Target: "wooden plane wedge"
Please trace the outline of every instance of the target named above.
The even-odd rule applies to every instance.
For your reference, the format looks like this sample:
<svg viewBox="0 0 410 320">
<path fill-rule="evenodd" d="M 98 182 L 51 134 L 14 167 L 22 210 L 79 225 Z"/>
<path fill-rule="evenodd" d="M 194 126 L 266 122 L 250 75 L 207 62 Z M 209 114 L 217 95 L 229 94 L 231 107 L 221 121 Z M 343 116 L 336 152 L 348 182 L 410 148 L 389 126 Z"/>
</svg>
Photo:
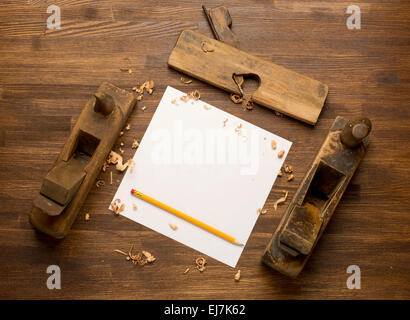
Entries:
<svg viewBox="0 0 410 320">
<path fill-rule="evenodd" d="M 183 30 L 180 35 L 170 55 L 168 62 L 169 66 L 181 72 L 229 92 L 242 95 L 241 88 L 235 80 L 235 76 L 255 76 L 259 81 L 259 88 L 251 95 L 251 100 L 258 104 L 277 111 L 312 125 L 316 124 L 328 93 L 328 86 L 321 82 L 271 62 L 255 56 L 223 42 L 208 37 L 198 32 L 190 30 Z"/>
</svg>

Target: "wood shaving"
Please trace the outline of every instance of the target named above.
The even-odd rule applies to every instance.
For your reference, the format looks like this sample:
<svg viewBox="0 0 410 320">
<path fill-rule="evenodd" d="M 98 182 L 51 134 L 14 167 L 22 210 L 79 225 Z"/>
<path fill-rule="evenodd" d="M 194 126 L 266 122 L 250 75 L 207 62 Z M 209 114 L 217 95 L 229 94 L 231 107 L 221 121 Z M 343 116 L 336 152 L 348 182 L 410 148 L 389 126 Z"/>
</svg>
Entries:
<svg viewBox="0 0 410 320">
<path fill-rule="evenodd" d="M 143 97 L 142 95 L 138 95 L 137 97 L 137 101 L 141 101 Z"/>
<path fill-rule="evenodd" d="M 147 262 L 149 262 L 150 263 L 155 261 L 156 259 L 152 254 L 147 251 L 144 251 L 143 249 L 142 253 L 146 258 Z"/>
<path fill-rule="evenodd" d="M 184 272 L 183 273 L 183 274 L 187 274 L 190 270 L 189 266 L 188 268 L 186 268 Z"/>
<path fill-rule="evenodd" d="M 235 275 L 234 274 L 234 279 L 235 281 L 239 281 L 241 276 L 241 272 L 239 269 Z"/>
<path fill-rule="evenodd" d="M 111 164 L 115 164 L 117 170 L 123 172 L 128 166 L 132 166 L 134 163 L 134 161 L 132 159 L 128 160 L 124 165 L 122 156 L 117 153 L 113 151 L 111 151 L 107 160 L 107 163 Z M 124 151 L 122 150 L 120 149 L 120 151 Z"/>
<path fill-rule="evenodd" d="M 105 172 L 108 167 L 109 167 L 109 163 L 105 162 L 103 165 L 102 171 Z"/>
<path fill-rule="evenodd" d="M 143 112 L 145 111 L 147 107 L 146 106 L 142 106 L 141 109 Z"/>
<path fill-rule="evenodd" d="M 267 213 L 269 211 L 267 209 L 263 209 L 262 211 L 261 209 L 261 213 L 262 215 Z"/>
<path fill-rule="evenodd" d="M 111 206 L 115 214 L 117 215 L 125 209 L 125 205 L 123 202 L 121 205 L 121 200 L 119 199 L 114 200 L 111 204 Z"/>
<path fill-rule="evenodd" d="M 120 154 L 124 154 L 124 150 L 121 148 L 119 148 L 119 150 Z"/>
<path fill-rule="evenodd" d="M 113 251 L 116 252 L 126 256 L 126 261 L 130 261 L 135 265 L 139 264 L 138 265 L 142 266 L 148 263 L 153 263 L 156 259 L 152 254 L 147 251 L 138 252 L 137 254 L 133 254 L 132 249 L 133 251 L 133 245 L 132 245 L 128 253 L 125 253 L 124 251 L 117 249 Z"/>
<path fill-rule="evenodd" d="M 279 198 L 274 204 L 274 208 L 275 212 L 277 210 L 277 206 L 280 204 L 285 202 L 287 198 L 288 194 L 288 191 L 285 190 L 281 191 L 285 193 L 283 197 Z"/>
<path fill-rule="evenodd" d="M 124 132 L 122 130 L 119 135 L 120 137 L 123 136 Z"/>
<path fill-rule="evenodd" d="M 195 90 L 191 92 L 190 92 L 186 95 L 189 95 L 187 96 L 197 101 L 198 100 L 199 100 L 201 95 L 200 94 L 199 90 Z"/>
<path fill-rule="evenodd" d="M 277 146 L 276 141 L 272 139 L 271 142 L 271 147 L 274 151 L 275 150 Z"/>
<path fill-rule="evenodd" d="M 279 152 L 277 156 L 279 157 L 277 158 L 282 158 L 285 152 L 286 151 L 282 150 L 280 151 Z"/>
<path fill-rule="evenodd" d="M 253 110 L 254 106 L 253 102 L 250 100 L 248 100 L 246 104 L 246 109 L 249 110 Z"/>
<path fill-rule="evenodd" d="M 283 174 L 281 170 L 279 170 L 278 175 L 280 177 L 282 177 Z"/>
<path fill-rule="evenodd" d="M 122 146 L 124 146 L 124 143 L 122 142 L 119 144 Z"/>
<path fill-rule="evenodd" d="M 111 186 L 113 182 L 113 178 L 112 171 L 110 171 L 110 184 Z"/>
<path fill-rule="evenodd" d="M 223 122 L 223 127 L 226 127 L 226 124 L 228 120 L 228 118 L 226 118 Z"/>
<path fill-rule="evenodd" d="M 178 106 L 177 102 L 176 104 L 176 99 L 171 100 L 171 103 L 177 105 Z"/>
<path fill-rule="evenodd" d="M 259 207 L 256 211 L 257 213 L 261 213 L 262 209 L 260 208 Z"/>
<path fill-rule="evenodd" d="M 239 104 L 243 102 L 243 97 L 241 97 L 241 96 L 237 94 L 231 93 L 230 96 L 231 101 L 236 104 Z"/>
<path fill-rule="evenodd" d="M 125 130 L 129 131 L 131 127 L 129 123 L 128 123 L 125 128 Z"/>
<path fill-rule="evenodd" d="M 136 162 L 132 159 L 130 159 L 127 161 L 131 175 L 133 172 L 134 167 L 135 163 Z"/>
<path fill-rule="evenodd" d="M 241 133 L 242 124 L 240 124 L 235 128 L 235 132 L 238 134 L 242 134 Z"/>
<path fill-rule="evenodd" d="M 201 257 L 199 257 L 195 260 L 197 268 L 200 272 L 201 272 L 205 271 L 206 267 L 206 263 L 207 263 L 205 258 Z"/>
<path fill-rule="evenodd" d="M 205 110 L 210 110 L 210 107 L 208 105 L 204 104 L 203 107 Z"/>
<path fill-rule="evenodd" d="M 182 83 L 187 84 L 193 83 L 192 82 L 192 80 L 190 79 L 186 80 L 185 78 L 181 77 L 180 79 Z"/>
<path fill-rule="evenodd" d="M 107 159 L 107 164 L 117 164 L 120 160 L 121 162 L 121 164 L 123 160 L 121 156 L 117 153 L 113 151 L 111 151 Z"/>
<path fill-rule="evenodd" d="M 98 180 L 96 183 L 96 187 L 98 188 L 105 185 L 105 182 L 102 180 Z"/>
<path fill-rule="evenodd" d="M 179 228 L 177 226 L 173 224 L 169 224 L 169 225 L 172 230 L 176 230 Z"/>
<path fill-rule="evenodd" d="M 90 220 L 90 216 L 87 212 L 85 215 L 85 221 L 89 221 Z"/>
<path fill-rule="evenodd" d="M 293 171 L 293 167 L 288 165 L 285 165 L 284 168 L 284 172 L 287 173 L 292 173 Z"/>
<path fill-rule="evenodd" d="M 189 100 L 189 96 L 185 95 L 185 96 L 180 97 L 180 100 L 184 102 L 187 102 Z"/>
<path fill-rule="evenodd" d="M 209 46 L 207 42 L 203 41 L 201 43 L 201 47 L 202 51 L 206 53 L 208 52 L 212 52 L 215 50 Z"/>
<path fill-rule="evenodd" d="M 130 75 L 132 73 L 132 69 L 130 68 L 120 68 L 120 71 L 124 71 L 129 73 Z"/>
<path fill-rule="evenodd" d="M 132 205 L 133 206 L 133 210 L 136 211 L 137 210 L 137 206 L 134 202 Z"/>
<path fill-rule="evenodd" d="M 132 149 L 134 149 L 138 148 L 139 144 L 139 142 L 135 139 L 134 138 L 132 145 Z"/>
<path fill-rule="evenodd" d="M 287 181 L 289 181 L 289 182 L 293 180 L 294 179 L 294 175 L 293 174 L 289 174 L 291 175 L 288 175 Z"/>
</svg>

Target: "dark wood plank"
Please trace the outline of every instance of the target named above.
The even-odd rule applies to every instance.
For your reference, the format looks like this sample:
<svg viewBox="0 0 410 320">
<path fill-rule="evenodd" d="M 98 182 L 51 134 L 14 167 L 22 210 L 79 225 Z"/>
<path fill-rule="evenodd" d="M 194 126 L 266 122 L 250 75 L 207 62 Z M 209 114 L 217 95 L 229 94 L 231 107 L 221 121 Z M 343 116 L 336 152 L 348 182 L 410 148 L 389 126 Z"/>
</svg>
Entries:
<svg viewBox="0 0 410 320">
<path fill-rule="evenodd" d="M 410 16 L 410 2 L 395 0 L 387 4 L 360 0 L 356 3 L 362 10 L 362 30 L 347 30 L 345 9 L 350 3 L 343 1 L 225 1 L 233 20 L 232 30 L 237 35 L 243 50 L 328 84 L 330 94 L 314 128 L 287 117 L 272 116 L 272 111 L 258 107 L 249 112 L 233 104 L 225 92 L 195 80 L 189 85 L 181 84 L 179 73 L 167 67 L 167 60 L 181 30 L 188 28 L 212 36 L 199 1 L 156 1 L 60 0 L 53 3 L 61 6 L 62 30 L 45 30 L 47 1 L 5 1 L 0 4 L 0 246 L 0 298 L 88 298 L 141 299 L 162 298 L 255 299 L 326 298 L 355 299 L 410 298 L 410 175 L 409 171 L 410 149 L 410 35 L 408 31 Z M 54 161 L 87 99 L 105 79 L 128 90 L 148 79 L 156 80 L 156 90 L 152 96 L 146 95 L 130 118 L 131 128 L 115 145 L 117 151 L 121 140 L 129 147 L 134 137 L 140 140 L 167 85 L 186 91 L 199 90 L 204 100 L 252 123 L 295 142 L 286 160 L 296 168 L 294 181 L 289 183 L 283 177 L 278 179 L 265 205 L 269 213 L 260 217 L 239 262 L 242 278 L 238 284 L 233 281 L 234 270 L 212 259 L 204 273 L 194 272 L 181 275 L 187 266 L 192 266 L 199 253 L 122 217 L 115 217 L 107 209 L 122 176 L 114 172 L 114 186 L 93 188 L 70 234 L 63 241 L 54 241 L 34 231 L 27 219 L 34 194 L 39 190 L 42 180 Z M 300 277 L 294 280 L 274 272 L 260 263 L 261 256 L 286 207 L 281 205 L 275 213 L 273 203 L 281 195 L 279 190 L 287 188 L 291 199 L 337 114 L 347 118 L 364 115 L 374 121 L 370 147 L 327 228 Z M 152 265 L 140 268 L 129 263 L 113 249 L 127 250 L 131 244 L 153 253 L 159 259 Z M 50 291 L 46 287 L 46 267 L 57 263 L 62 269 L 62 289 Z M 352 264 L 360 265 L 362 273 L 362 290 L 346 289 L 346 268 Z M 206 5 L 210 9 L 222 3 L 210 0 Z M 131 157 L 134 151 L 126 146 L 125 157 Z M 134 71 L 130 74 L 119 70 L 130 66 Z M 107 182 L 110 176 L 107 171 L 100 176 Z M 84 221 L 84 212 L 90 213 L 91 221 Z M 148 108 L 143 113 L 140 108 L 143 104 Z"/>
</svg>

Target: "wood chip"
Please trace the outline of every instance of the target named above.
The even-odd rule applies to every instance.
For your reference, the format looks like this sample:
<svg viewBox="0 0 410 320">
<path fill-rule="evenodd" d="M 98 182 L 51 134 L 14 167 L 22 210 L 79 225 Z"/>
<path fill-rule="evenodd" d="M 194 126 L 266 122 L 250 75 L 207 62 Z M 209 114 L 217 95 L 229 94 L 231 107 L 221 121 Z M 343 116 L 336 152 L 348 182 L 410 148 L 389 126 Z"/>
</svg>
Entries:
<svg viewBox="0 0 410 320">
<path fill-rule="evenodd" d="M 231 101 L 236 104 L 239 104 L 243 102 L 243 97 L 241 97 L 241 96 L 237 94 L 231 93 L 230 96 Z"/>
<path fill-rule="evenodd" d="M 183 274 L 187 274 L 190 270 L 189 266 L 188 268 L 186 268 L 184 272 L 183 273 Z"/>
<path fill-rule="evenodd" d="M 189 95 L 187 96 L 197 101 L 198 100 L 199 100 L 201 95 L 200 94 L 199 90 L 195 90 L 191 92 L 190 92 L 186 95 Z"/>
<path fill-rule="evenodd" d="M 262 209 L 260 208 L 259 207 L 256 211 L 257 213 L 261 213 Z"/>
<path fill-rule="evenodd" d="M 262 215 L 267 213 L 269 211 L 267 209 L 263 209 L 262 211 L 261 209 L 261 213 Z"/>
<path fill-rule="evenodd" d="M 288 175 L 287 181 L 289 182 L 293 180 L 294 179 L 294 175 L 293 174 L 289 174 L 291 175 Z"/>
<path fill-rule="evenodd" d="M 134 202 L 132 205 L 133 206 L 133 210 L 136 211 L 137 210 L 137 206 Z"/>
<path fill-rule="evenodd" d="M 279 198 L 274 204 L 274 208 L 275 212 L 277 210 L 277 206 L 280 204 L 285 202 L 287 198 L 288 194 L 288 191 L 285 190 L 281 191 L 285 193 L 283 197 Z"/>
<path fill-rule="evenodd" d="M 119 199 L 115 199 L 111 204 L 111 206 L 115 214 L 117 215 L 125 209 L 125 205 L 123 202 L 121 205 L 121 200 Z"/>
<path fill-rule="evenodd" d="M 133 138 L 132 149 L 134 149 L 138 148 L 139 144 L 139 143 L 135 138 L 134 140 Z"/>
<path fill-rule="evenodd" d="M 248 100 L 246 104 L 246 109 L 248 110 L 252 110 L 254 109 L 254 105 L 252 101 L 250 100 Z"/>
<path fill-rule="evenodd" d="M 124 132 L 122 130 L 119 135 L 120 137 L 123 136 Z"/>
<path fill-rule="evenodd" d="M 282 177 L 283 174 L 281 170 L 278 171 L 278 176 L 281 177 Z"/>
<path fill-rule="evenodd" d="M 171 100 L 171 103 L 177 105 L 178 106 L 177 102 L 176 104 L 176 99 Z"/>
<path fill-rule="evenodd" d="M 223 122 L 223 127 L 226 127 L 226 124 L 228 120 L 228 118 L 226 118 Z"/>
<path fill-rule="evenodd" d="M 110 185 L 114 184 L 113 183 L 113 178 L 112 171 L 110 171 Z"/>
<path fill-rule="evenodd" d="M 201 272 L 205 271 L 206 267 L 207 266 L 205 266 L 207 262 L 206 263 L 206 259 L 202 257 L 198 257 L 195 261 L 196 263 L 197 269 Z"/>
<path fill-rule="evenodd" d="M 213 52 L 214 50 L 214 49 L 210 47 L 210 46 L 207 42 L 203 41 L 201 43 L 201 50 L 202 48 L 203 52 L 207 53 L 208 52 Z"/>
<path fill-rule="evenodd" d="M 129 159 L 124 165 L 122 156 L 117 153 L 113 151 L 111 151 L 107 160 L 107 163 L 114 164 L 116 165 L 116 169 L 119 171 L 123 172 L 128 166 L 132 166 L 134 163 L 135 162 L 131 159 Z M 123 151 L 122 149 L 119 150 Z"/>
<path fill-rule="evenodd" d="M 176 230 L 179 228 L 177 226 L 173 224 L 169 224 L 169 225 L 172 230 Z"/>
<path fill-rule="evenodd" d="M 182 83 L 187 84 L 193 83 L 192 82 L 192 80 L 190 79 L 186 80 L 185 78 L 181 77 L 180 79 Z"/>
<path fill-rule="evenodd" d="M 288 165 L 285 165 L 284 168 L 284 172 L 287 173 L 292 173 L 293 171 L 293 167 Z"/>
<path fill-rule="evenodd" d="M 277 146 L 276 141 L 272 139 L 271 142 L 271 147 L 274 151 L 275 150 Z"/>
<path fill-rule="evenodd" d="M 89 221 L 90 219 L 90 214 L 86 213 L 85 216 L 85 221 Z"/>
<path fill-rule="evenodd" d="M 210 110 L 211 109 L 209 105 L 204 104 L 203 107 L 205 110 Z"/>
<path fill-rule="evenodd" d="M 241 272 L 242 271 L 238 270 L 234 277 L 235 282 L 236 281 L 239 281 L 241 276 Z"/>
<path fill-rule="evenodd" d="M 277 156 L 279 157 L 277 158 L 282 158 L 285 152 L 286 151 L 283 150 L 279 151 Z"/>
<path fill-rule="evenodd" d="M 144 251 L 133 254 L 133 245 L 132 245 L 128 253 L 125 253 L 124 251 L 117 249 L 113 251 L 116 252 L 126 256 L 126 261 L 130 261 L 135 265 L 139 264 L 138 265 L 142 266 L 148 263 L 153 263 L 156 259 L 152 254 L 147 251 Z"/>
<path fill-rule="evenodd" d="M 143 112 L 145 111 L 147 107 L 146 106 L 142 106 L 141 109 Z"/>
<path fill-rule="evenodd" d="M 125 130 L 129 131 L 131 127 L 129 123 L 128 123 L 125 128 Z"/>
<path fill-rule="evenodd" d="M 102 171 L 105 172 L 108 167 L 109 167 L 109 163 L 105 162 L 103 165 Z"/>
<path fill-rule="evenodd" d="M 96 187 L 98 188 L 105 185 L 105 182 L 102 180 L 98 180 L 96 183 Z"/>
<path fill-rule="evenodd" d="M 149 262 L 150 263 L 155 261 L 156 259 L 152 254 L 147 251 L 144 251 L 143 249 L 142 253 L 146 258 L 147 262 Z"/>
</svg>

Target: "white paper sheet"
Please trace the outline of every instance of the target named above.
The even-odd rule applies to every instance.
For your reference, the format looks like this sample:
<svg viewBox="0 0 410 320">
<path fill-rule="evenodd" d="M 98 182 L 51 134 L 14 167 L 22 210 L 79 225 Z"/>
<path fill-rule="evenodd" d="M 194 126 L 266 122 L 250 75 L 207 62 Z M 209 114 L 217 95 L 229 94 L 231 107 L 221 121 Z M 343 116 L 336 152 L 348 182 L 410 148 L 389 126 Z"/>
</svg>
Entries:
<svg viewBox="0 0 410 320">
<path fill-rule="evenodd" d="M 113 199 L 119 198 L 126 205 L 122 215 L 147 227 L 201 252 L 230 266 L 235 267 L 245 246 L 235 245 L 130 194 L 132 188 L 139 191 L 234 237 L 245 245 L 259 215 L 258 209 L 263 207 L 292 143 L 282 138 L 208 104 L 190 99 L 186 103 L 179 99 L 185 93 L 168 86 L 133 158 L 135 162 L 133 173 L 128 169 Z M 277 155 L 280 150 L 285 150 L 284 156 L 279 159 Z M 272 139 L 276 141 L 277 147 L 273 150 L 271 144 Z M 170 228 L 169 223 L 178 226 L 177 231 Z M 133 203 L 137 205 L 137 210 L 133 211 Z"/>
</svg>

